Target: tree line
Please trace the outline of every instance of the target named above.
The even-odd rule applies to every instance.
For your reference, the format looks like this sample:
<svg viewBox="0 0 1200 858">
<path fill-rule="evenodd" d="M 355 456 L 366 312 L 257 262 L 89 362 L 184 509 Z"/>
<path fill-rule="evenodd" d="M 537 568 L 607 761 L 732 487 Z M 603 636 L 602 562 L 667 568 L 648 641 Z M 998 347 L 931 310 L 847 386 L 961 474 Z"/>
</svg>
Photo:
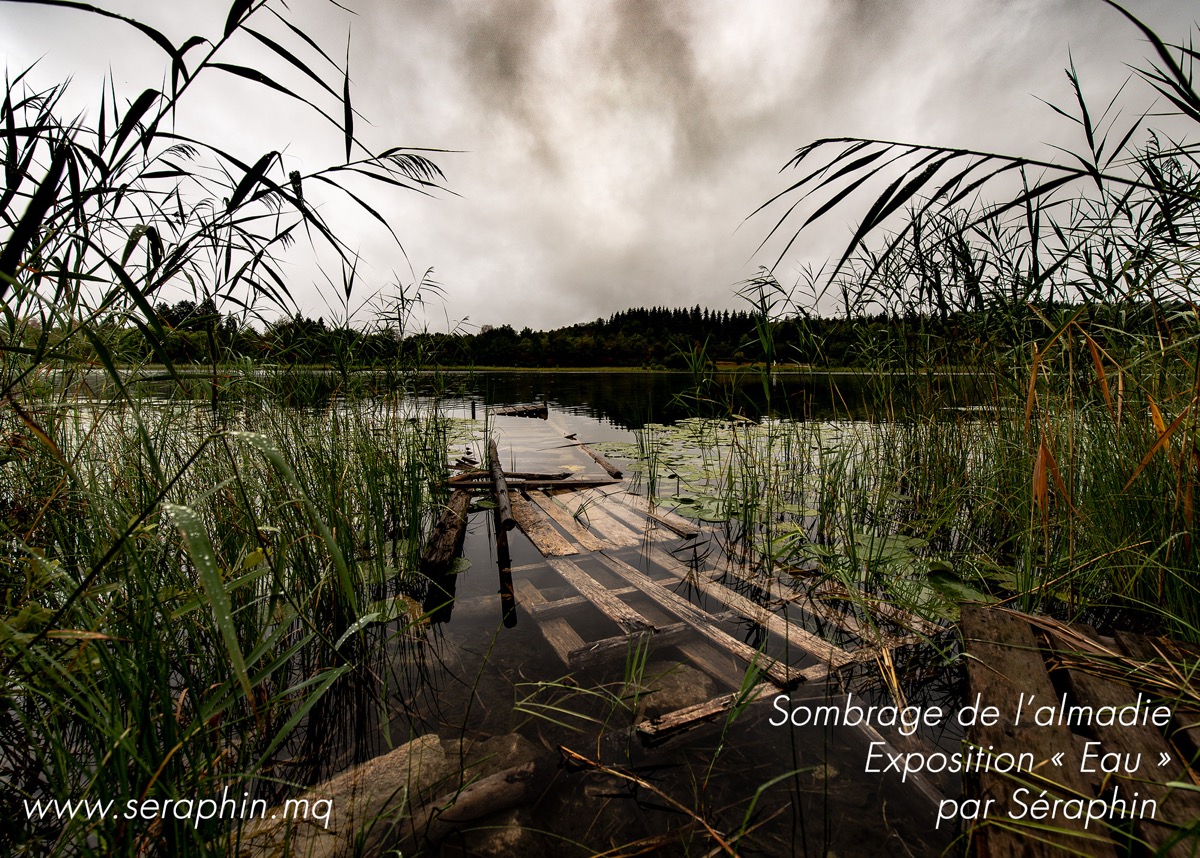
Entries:
<svg viewBox="0 0 1200 858">
<path fill-rule="evenodd" d="M 440 333 L 424 331 L 408 334 L 386 324 L 367 329 L 296 315 L 270 322 L 259 329 L 234 314 L 222 314 L 211 299 L 159 303 L 155 309 L 161 336 L 145 325 L 125 326 L 110 321 L 105 339 L 112 358 L 127 364 L 169 361 L 175 365 L 227 363 L 244 360 L 283 365 L 498 367 L 544 368 L 615 367 L 682 369 L 762 362 L 818 368 L 890 368 L 918 366 L 972 366 L 1000 360 L 1013 345 L 1037 339 L 1039 329 L 1049 334 L 1052 320 L 1079 313 L 1102 347 L 1106 328 L 1158 339 L 1177 335 L 1170 327 L 1189 315 L 1149 304 L 1043 305 L 1039 307 L 1018 304 L 932 314 L 884 312 L 837 318 L 798 315 L 766 320 L 747 310 L 651 307 L 630 308 L 590 322 L 548 330 L 485 325 L 475 332 Z M 90 343 L 79 343 L 80 359 L 96 359 Z"/>
</svg>

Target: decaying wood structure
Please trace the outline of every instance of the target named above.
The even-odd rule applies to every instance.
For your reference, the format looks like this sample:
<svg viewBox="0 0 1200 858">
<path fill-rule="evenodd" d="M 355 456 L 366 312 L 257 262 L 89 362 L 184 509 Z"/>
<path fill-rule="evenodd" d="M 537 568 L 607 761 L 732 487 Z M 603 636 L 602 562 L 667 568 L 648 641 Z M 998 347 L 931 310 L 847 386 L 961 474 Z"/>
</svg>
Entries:
<svg viewBox="0 0 1200 858">
<path fill-rule="evenodd" d="M 972 821 L 971 853 L 986 856 L 1083 854 L 1093 856 L 1140 854 L 1182 856 L 1200 854 L 1200 793 L 1170 783 L 1196 784 L 1193 773 L 1200 747 L 1200 713 L 1173 704 L 1168 724 L 1138 723 L 1105 725 L 1104 706 L 1128 712 L 1142 701 L 1158 701 L 1192 681 L 1177 665 L 1196 661 L 1196 654 L 1181 651 L 1178 644 L 1123 632 L 1108 640 L 1084 626 L 1070 626 L 997 608 L 965 607 L 961 616 L 969 685 L 968 697 L 999 708 L 999 717 L 993 725 L 977 724 L 967 733 L 970 744 L 996 753 L 1032 753 L 1033 772 L 978 771 L 966 783 L 973 798 L 993 802 L 987 817 Z M 1028 809 L 1044 792 L 1051 811 L 1055 800 L 1093 802 L 1095 810 L 1130 799 L 1127 817 L 1102 821 L 1074 817 L 1067 805 L 1051 819 L 1035 819 Z M 1034 705 L 1055 707 L 1050 723 L 1039 724 L 1031 714 Z M 1025 707 L 1017 724 L 1017 706 Z"/>
<path fill-rule="evenodd" d="M 784 595 L 735 562 L 712 570 L 697 556 L 693 541 L 702 533 L 700 527 L 630 491 L 621 481 L 621 470 L 583 442 L 567 446 L 585 454 L 609 476 L 602 479 L 574 464 L 569 472 L 543 473 L 504 471 L 495 439 L 488 442 L 488 467 L 455 476 L 450 482 L 456 490 L 489 491 L 495 498 L 498 571 L 506 625 L 516 621 L 515 604 L 520 604 L 566 667 L 573 669 L 623 660 L 637 647 L 672 646 L 687 660 L 729 689 L 738 688 L 752 665 L 759 680 L 740 701 L 760 699 L 802 683 L 825 679 L 834 670 L 877 658 L 883 650 L 917 641 L 911 630 L 926 632 L 941 630 L 903 613 L 861 624 L 852 613 L 849 594 L 818 585 L 806 598 L 789 588 Z M 740 700 L 725 693 L 712 700 L 640 722 L 637 730 L 646 743 L 660 742 L 729 711 Z M 537 585 L 527 574 L 514 577 L 509 558 L 508 530 L 515 525 L 527 536 L 559 583 Z M 597 638 L 576 626 L 583 605 L 590 605 L 612 624 L 611 633 Z M 811 630 L 815 624 L 836 631 L 836 641 Z"/>
</svg>

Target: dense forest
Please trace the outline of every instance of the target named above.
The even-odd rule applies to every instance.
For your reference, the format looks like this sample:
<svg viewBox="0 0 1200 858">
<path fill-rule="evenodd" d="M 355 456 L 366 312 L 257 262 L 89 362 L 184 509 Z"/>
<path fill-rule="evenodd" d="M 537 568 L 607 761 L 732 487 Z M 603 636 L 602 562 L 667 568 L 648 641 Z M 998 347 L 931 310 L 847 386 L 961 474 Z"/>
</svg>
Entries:
<svg viewBox="0 0 1200 858">
<path fill-rule="evenodd" d="M 222 364 L 246 360 L 267 364 L 366 367 L 396 364 L 451 367 L 625 367 L 655 369 L 693 369 L 699 365 L 770 363 L 820 368 L 856 367 L 979 366 L 1003 359 L 1008 345 L 1044 336 L 1072 315 L 1087 323 L 1101 346 L 1106 345 L 1103 330 L 1113 328 L 1168 342 L 1177 336 L 1181 318 L 1194 328 L 1195 318 L 1185 310 L 1151 303 L 1093 304 L 994 305 L 984 310 L 861 314 L 849 318 L 794 315 L 767 320 L 748 311 L 656 307 L 627 309 L 602 319 L 547 331 L 484 325 L 476 332 L 405 334 L 386 324 L 364 329 L 299 315 L 266 323 L 261 331 L 234 315 L 222 314 L 211 299 L 156 305 L 157 328 L 143 324 L 117 330 L 110 339 L 112 356 L 121 363 Z M 80 342 L 78 359 L 97 360 L 90 343 Z"/>
</svg>

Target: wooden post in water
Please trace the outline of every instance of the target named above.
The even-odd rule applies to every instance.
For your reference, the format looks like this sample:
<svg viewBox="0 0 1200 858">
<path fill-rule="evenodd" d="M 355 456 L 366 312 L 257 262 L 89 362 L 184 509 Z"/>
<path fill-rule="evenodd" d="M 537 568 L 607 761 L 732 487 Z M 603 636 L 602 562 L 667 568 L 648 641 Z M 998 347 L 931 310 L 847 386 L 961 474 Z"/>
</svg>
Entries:
<svg viewBox="0 0 1200 858">
<path fill-rule="evenodd" d="M 515 627 L 517 620 L 515 595 L 511 569 L 511 559 L 508 543 L 508 532 L 500 526 L 500 511 L 497 507 L 496 514 L 497 525 L 496 532 L 497 557 L 503 624 L 509 628 Z"/>
<path fill-rule="evenodd" d="M 502 467 L 499 458 L 496 441 L 493 437 L 488 443 L 489 465 L 497 504 L 495 513 L 497 558 L 503 622 L 505 626 L 511 628 L 515 626 L 517 621 L 515 596 L 511 571 L 511 560 L 508 543 L 508 533 L 516 524 Z"/>
<path fill-rule="evenodd" d="M 512 511 L 507 485 L 498 453 L 496 441 L 493 437 L 488 443 L 488 451 L 489 465 L 497 507 L 497 533 L 506 532 L 512 529 L 516 524 Z"/>
</svg>

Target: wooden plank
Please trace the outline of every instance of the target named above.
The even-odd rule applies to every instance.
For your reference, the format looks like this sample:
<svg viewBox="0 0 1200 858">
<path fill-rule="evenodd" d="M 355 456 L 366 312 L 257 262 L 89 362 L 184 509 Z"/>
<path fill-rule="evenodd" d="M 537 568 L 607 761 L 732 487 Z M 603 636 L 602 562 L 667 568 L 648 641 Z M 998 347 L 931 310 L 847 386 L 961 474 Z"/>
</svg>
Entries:
<svg viewBox="0 0 1200 858">
<path fill-rule="evenodd" d="M 1140 723 L 1129 726 L 1106 726 L 1094 723 L 1089 728 L 1105 754 L 1118 752 L 1126 760 L 1139 753 L 1149 778 L 1140 771 L 1132 777 L 1114 776 L 1127 797 L 1138 791 L 1141 798 L 1150 798 L 1158 803 L 1156 819 L 1141 818 L 1133 820 L 1136 833 L 1155 855 L 1183 856 L 1195 854 L 1198 835 L 1191 835 L 1169 849 L 1167 845 L 1180 829 L 1200 818 L 1200 794 L 1168 788 L 1164 782 L 1185 780 L 1187 767 L 1169 747 L 1162 734 L 1152 726 Z M 1103 706 L 1122 707 L 1136 705 L 1135 692 L 1129 686 L 1071 667 L 1066 673 L 1070 691 L 1080 705 L 1098 708 Z M 1055 649 L 1067 654 L 1073 650 L 1069 643 L 1054 635 Z M 1158 766 L 1162 753 L 1172 758 L 1170 768 Z"/>
<path fill-rule="evenodd" d="M 551 473 L 503 471 L 504 476 L 507 481 L 522 480 L 546 480 L 557 481 L 568 479 L 572 474 L 568 471 L 560 471 Z M 473 481 L 484 482 L 490 481 L 490 472 L 471 466 L 458 466 L 451 467 L 469 467 L 466 472 L 449 478 L 447 482 L 454 484 Z"/>
<path fill-rule="evenodd" d="M 570 667 L 569 653 L 584 646 L 584 641 L 565 619 L 556 617 L 537 624 L 547 642 L 560 658 L 566 666 Z M 516 587 L 520 594 L 522 603 L 530 607 L 545 603 L 546 600 L 539 590 L 526 579 L 521 579 Z"/>
<path fill-rule="evenodd" d="M 573 539 L 583 548 L 589 551 L 601 551 L 605 549 L 615 547 L 593 535 L 570 515 L 568 511 L 549 496 L 541 492 L 530 492 L 529 497 L 534 503 L 553 520 Z"/>
<path fill-rule="evenodd" d="M 1172 652 L 1172 647 L 1165 641 L 1157 640 L 1135 633 L 1117 631 L 1115 635 L 1118 648 L 1128 656 L 1147 665 L 1160 665 L 1163 671 L 1179 675 L 1181 679 L 1193 676 L 1194 666 L 1189 664 L 1180 664 L 1182 653 Z M 1183 758 L 1193 766 L 1200 766 L 1200 712 L 1173 707 L 1172 724 L 1168 736 Z"/>
<path fill-rule="evenodd" d="M 653 632 L 655 627 L 640 614 L 568 559 L 562 558 L 548 558 L 547 563 L 604 614 L 619 626 L 626 634 L 643 631 Z"/>
<path fill-rule="evenodd" d="M 527 404 L 497 407 L 491 409 L 493 415 L 498 416 L 509 416 L 548 419 L 548 406 L 544 403 L 541 404 Z"/>
<path fill-rule="evenodd" d="M 637 497 L 623 492 L 606 492 L 594 488 L 587 494 L 598 497 L 597 501 L 609 515 L 623 523 L 642 538 L 677 539 L 677 534 L 671 529 L 661 526 L 643 512 L 624 502 L 621 498 L 633 498 Z"/>
<path fill-rule="evenodd" d="M 802 649 L 820 660 L 836 667 L 850 662 L 852 658 L 848 652 L 782 617 L 765 607 L 711 580 L 705 584 L 703 590 L 740 615 L 766 628 L 770 634 Z M 691 569 L 661 549 L 653 546 L 649 549 L 650 559 L 682 580 L 687 578 Z"/>
<path fill-rule="evenodd" d="M 575 595 L 549 601 L 543 604 L 531 607 L 529 611 L 532 617 L 536 619 L 559 615 L 577 607 L 590 604 L 589 600 L 581 595 Z M 638 592 L 635 587 L 630 586 L 608 591 L 615 596 L 621 596 Z"/>
<path fill-rule="evenodd" d="M 577 554 L 577 550 L 553 528 L 549 520 L 540 510 L 519 494 L 514 494 L 510 497 L 514 517 L 518 525 L 543 556 L 564 556 Z"/>
<path fill-rule="evenodd" d="M 631 547 L 640 545 L 643 540 L 641 535 L 636 533 L 611 515 L 594 499 L 603 496 L 593 491 L 585 492 L 556 492 L 552 496 L 567 507 L 577 521 L 582 519 L 587 522 L 587 526 L 595 531 L 612 545 L 618 547 Z"/>
<path fill-rule="evenodd" d="M 740 692 L 733 692 L 640 722 L 636 726 L 636 731 L 645 745 L 654 747 L 670 738 L 728 713 L 742 699 L 746 705 L 778 695 L 781 691 L 770 682 L 756 684 L 743 698 Z"/>
<path fill-rule="evenodd" d="M 535 619 L 560 615 L 580 606 L 589 605 L 590 601 L 584 596 L 577 594 L 545 602 L 529 608 L 530 615 Z M 609 589 L 609 594 L 616 596 L 624 596 L 639 592 L 636 587 L 626 586 L 616 589 Z M 656 628 L 661 624 L 644 610 L 641 612 Z M 667 586 L 674 583 L 674 578 L 655 580 L 661 586 Z"/>
<path fill-rule="evenodd" d="M 782 687 L 788 687 L 803 678 L 801 674 L 788 666 L 771 658 L 713 626 L 709 615 L 668 589 L 654 583 L 641 572 L 619 559 L 598 553 L 597 558 L 622 578 L 640 590 L 667 610 L 690 625 L 715 644 L 729 651 L 747 663 L 758 663 L 763 672 L 774 682 Z"/>
<path fill-rule="evenodd" d="M 1019 695 L 1034 694 L 1041 700 L 1051 702 L 1057 698 L 1028 623 L 1009 613 L 966 605 L 962 606 L 962 633 L 967 654 L 968 700 L 973 701 L 978 694 L 984 704 L 999 708 L 1000 720 L 992 726 L 976 724 L 967 731 L 970 742 L 981 748 L 993 747 L 995 753 L 1032 753 L 1034 774 L 981 772 L 968 781 L 973 798 L 994 801 L 987 819 L 970 827 L 970 852 L 985 856 L 1037 856 L 1069 853 L 1115 857 L 1115 847 L 1099 827 L 1085 830 L 1082 820 L 1055 819 L 1053 829 L 1042 826 L 1023 829 L 1012 821 L 1010 813 L 1022 811 L 1011 797 L 1018 780 L 1048 791 L 1047 798 L 1094 797 L 1092 789 L 1076 765 L 1053 766 L 1051 760 L 1056 753 L 1072 750 L 1072 732 L 1065 726 L 1037 726 L 1026 723 L 1014 725 Z"/>
</svg>

